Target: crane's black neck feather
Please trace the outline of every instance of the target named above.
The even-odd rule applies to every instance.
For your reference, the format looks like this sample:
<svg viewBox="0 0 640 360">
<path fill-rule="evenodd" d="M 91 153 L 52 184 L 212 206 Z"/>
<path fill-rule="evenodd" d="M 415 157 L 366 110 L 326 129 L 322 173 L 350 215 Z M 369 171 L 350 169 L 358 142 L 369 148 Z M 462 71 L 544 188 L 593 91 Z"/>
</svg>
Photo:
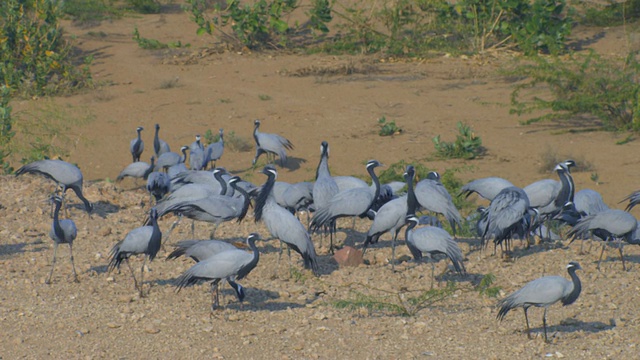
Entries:
<svg viewBox="0 0 640 360">
<path fill-rule="evenodd" d="M 559 193 L 554 202 L 557 209 L 561 207 L 568 202 L 574 202 L 574 197 L 575 189 L 574 182 L 572 176 L 568 171 L 560 168 L 557 172 L 560 179 L 562 185 Z"/>
<path fill-rule="evenodd" d="M 60 241 L 64 241 L 64 232 L 60 224 L 59 219 L 59 212 L 61 208 L 62 203 L 61 199 L 56 199 L 54 200 L 55 204 L 55 207 L 53 215 L 53 229 L 54 233 L 56 236 Z"/>
<path fill-rule="evenodd" d="M 275 176 L 271 173 L 267 173 L 268 179 L 263 185 L 261 190 L 256 199 L 255 203 L 254 216 L 255 222 L 261 221 L 263 213 L 263 209 L 266 203 L 268 198 L 271 193 L 275 183 Z"/>
<path fill-rule="evenodd" d="M 414 180 L 415 172 L 412 166 L 407 168 L 405 179 L 408 188 L 407 195 L 407 215 L 411 215 L 415 213 L 417 209 L 418 203 L 417 199 L 415 195 L 413 182 Z"/>
<path fill-rule="evenodd" d="M 238 186 L 236 181 L 231 182 L 231 184 L 234 190 L 240 192 L 240 193 L 243 197 L 243 206 L 239 216 L 238 217 L 237 222 L 240 223 L 245 217 L 249 207 L 250 203 L 250 197 L 248 193 L 242 188 Z"/>
<path fill-rule="evenodd" d="M 573 265 L 568 267 L 568 272 L 572 280 L 573 284 L 573 290 L 569 294 L 569 295 L 561 299 L 563 306 L 569 305 L 575 302 L 579 296 L 581 292 L 581 282 L 579 278 L 576 273 L 577 267 Z"/>
</svg>

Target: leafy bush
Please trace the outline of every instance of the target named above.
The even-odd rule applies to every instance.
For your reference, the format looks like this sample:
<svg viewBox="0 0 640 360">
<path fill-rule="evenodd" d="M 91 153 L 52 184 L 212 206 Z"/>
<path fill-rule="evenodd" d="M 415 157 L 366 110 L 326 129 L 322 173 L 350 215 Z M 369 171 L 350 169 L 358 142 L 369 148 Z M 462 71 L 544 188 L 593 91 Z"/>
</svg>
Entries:
<svg viewBox="0 0 640 360">
<path fill-rule="evenodd" d="M 44 0 L 21 1 L 17 0 L 6 0 L 0 4 L 0 75 L 3 84 L 14 90 L 17 94 L 25 96 L 58 94 L 91 85 L 91 77 L 88 66 L 91 61 L 90 57 L 85 60 L 85 65 L 78 69 L 72 62 L 71 47 L 63 38 L 63 32 L 58 22 L 61 14 L 56 1 Z"/>
<path fill-rule="evenodd" d="M 440 140 L 440 135 L 436 136 L 432 139 L 435 147 L 437 157 L 448 159 L 451 158 L 472 159 L 484 153 L 484 149 L 482 146 L 482 142 L 480 137 L 476 136 L 471 127 L 461 122 L 457 122 L 458 133 L 455 142 L 445 142 Z"/>
<path fill-rule="evenodd" d="M 193 21 L 199 26 L 197 33 L 219 34 L 223 41 L 235 47 L 246 47 L 251 49 L 288 47 L 289 38 L 302 28 L 297 24 L 291 26 L 287 20 L 293 11 L 299 7 L 298 0 L 259 0 L 251 4 L 242 4 L 237 0 L 232 0 L 227 3 L 227 7 L 223 9 L 217 4 L 214 8 L 214 16 L 210 17 L 207 13 L 208 7 L 206 0 L 189 0 L 187 8 L 191 13 Z M 324 20 L 331 19 L 328 0 L 314 0 L 312 4 L 312 9 L 307 14 L 311 19 L 310 26 L 322 32 L 329 31 Z M 228 34 L 222 29 L 228 25 L 233 30 L 233 34 Z"/>
<path fill-rule="evenodd" d="M 511 113 L 522 115 L 542 110 L 545 114 L 526 120 L 525 124 L 548 120 L 574 120 L 582 115 L 600 122 L 582 122 L 608 130 L 625 130 L 640 131 L 640 86 L 638 78 L 640 66 L 635 53 L 630 54 L 625 60 L 613 60 L 604 58 L 591 51 L 588 55 L 575 54 L 568 58 L 537 58 L 533 64 L 520 65 L 508 74 L 527 77 L 527 81 L 517 86 L 511 97 L 512 108 Z M 539 85 L 546 85 L 550 95 L 545 98 L 533 95 L 527 90 L 534 89 L 539 93 Z"/>
<path fill-rule="evenodd" d="M 387 122 L 386 116 L 385 118 L 384 116 L 378 119 L 378 125 L 380 126 L 379 135 L 382 136 L 389 136 L 401 133 L 402 129 L 398 127 L 394 121 Z"/>
<path fill-rule="evenodd" d="M 11 153 L 9 146 L 15 134 L 13 130 L 12 131 L 13 121 L 11 115 L 12 108 L 8 105 L 11 97 L 11 90 L 7 87 L 3 85 L 0 89 L 0 166 L 5 174 L 11 173 L 13 170 L 8 161 L 8 158 Z"/>
</svg>

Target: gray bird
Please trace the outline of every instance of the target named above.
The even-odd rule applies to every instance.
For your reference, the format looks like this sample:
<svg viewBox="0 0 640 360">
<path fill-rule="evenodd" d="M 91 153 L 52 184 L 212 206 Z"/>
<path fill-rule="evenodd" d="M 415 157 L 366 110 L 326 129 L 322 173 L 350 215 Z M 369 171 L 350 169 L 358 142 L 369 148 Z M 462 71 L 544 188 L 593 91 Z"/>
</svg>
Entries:
<svg viewBox="0 0 640 360">
<path fill-rule="evenodd" d="M 201 135 L 197 134 L 196 136 L 195 134 L 195 141 L 191 143 L 190 148 L 189 147 L 190 152 L 197 151 L 197 150 L 204 151 L 204 146 L 201 141 Z"/>
<path fill-rule="evenodd" d="M 224 152 L 224 147 L 223 130 L 222 127 L 219 131 L 219 140 L 208 145 L 206 153 L 207 155 L 207 162 L 213 162 L 212 168 L 216 166 L 216 162 L 220 159 Z"/>
<path fill-rule="evenodd" d="M 463 261 L 464 257 L 459 246 L 447 231 L 438 227 L 428 226 L 419 228 L 414 230 L 419 221 L 415 215 L 410 214 L 406 216 L 407 228 L 405 232 L 406 243 L 414 258 L 417 261 L 421 260 L 424 252 L 431 258 L 435 255 L 445 255 L 452 263 L 457 273 L 461 275 L 467 274 Z M 432 269 L 432 287 L 433 285 L 435 264 L 431 261 Z"/>
<path fill-rule="evenodd" d="M 167 260 L 174 259 L 183 255 L 192 258 L 196 263 L 207 259 L 215 255 L 225 251 L 239 249 L 236 245 L 220 240 L 185 240 L 176 244 L 176 249 L 168 255 Z M 236 295 L 240 303 L 244 298 L 245 294 L 241 286 L 230 279 L 226 279 L 233 289 L 236 290 Z"/>
<path fill-rule="evenodd" d="M 155 125 L 154 146 L 154 150 L 156 157 L 159 157 L 160 155 L 171 151 L 169 145 L 164 141 L 159 138 L 159 131 L 160 127 L 159 124 Z"/>
<path fill-rule="evenodd" d="M 248 236 L 246 242 L 252 251 L 251 253 L 238 249 L 232 249 L 221 252 L 199 262 L 186 271 L 176 281 L 177 293 L 184 287 L 195 284 L 199 281 L 212 281 L 212 297 L 215 290 L 215 297 L 212 303 L 212 311 L 216 309 L 219 305 L 218 283 L 225 278 L 234 289 L 240 302 L 242 302 L 245 296 L 244 288 L 239 284 L 235 282 L 244 278 L 255 268 L 259 260 L 259 252 L 254 242 L 260 239 L 259 234 L 253 233 Z"/>
<path fill-rule="evenodd" d="M 179 163 L 177 164 L 169 167 L 167 171 L 167 173 L 171 179 L 172 179 L 182 173 L 188 171 L 187 166 L 183 163 Z"/>
<path fill-rule="evenodd" d="M 582 217 L 568 233 L 568 237 L 574 237 L 570 243 L 576 238 L 573 236 L 585 236 L 590 232 L 604 240 L 602 250 L 598 262 L 597 268 L 600 269 L 600 265 L 607 241 L 617 241 L 623 269 L 626 270 L 625 260 L 623 254 L 623 245 L 622 240 L 632 244 L 639 244 L 639 239 L 634 239 L 637 227 L 637 221 L 634 216 L 625 211 L 614 209 L 610 209 L 595 214 Z"/>
<path fill-rule="evenodd" d="M 205 260 L 218 253 L 229 250 L 237 249 L 236 245 L 223 241 L 222 240 L 210 240 L 184 240 L 176 244 L 176 249 L 167 256 L 167 260 L 174 259 L 183 256 L 189 257 L 198 262 Z"/>
<path fill-rule="evenodd" d="M 70 259 L 72 266 L 74 281 L 79 282 L 75 268 L 72 248 L 73 242 L 77 236 L 77 229 L 73 220 L 69 219 L 59 219 L 59 213 L 62 203 L 62 198 L 56 195 L 51 198 L 55 205 L 51 230 L 49 234 L 50 238 L 54 241 L 54 251 L 52 261 L 52 266 L 46 283 L 50 284 L 56 261 L 56 257 L 58 245 L 62 243 L 69 244 L 70 254 Z"/>
<path fill-rule="evenodd" d="M 441 214 L 445 217 L 450 224 L 454 235 L 456 234 L 456 226 L 461 227 L 462 221 L 462 217 L 454 204 L 451 196 L 440 180 L 440 175 L 436 172 L 431 172 L 427 179 L 420 180 L 415 186 L 415 190 L 414 190 L 417 201 L 421 207 L 429 211 Z"/>
<path fill-rule="evenodd" d="M 314 245 L 311 240 L 309 233 L 295 216 L 285 209 L 276 203 L 273 193 L 273 189 L 277 176 L 277 170 L 271 165 L 267 165 L 262 170 L 263 174 L 267 175 L 267 180 L 263 185 L 255 201 L 254 216 L 255 222 L 264 221 L 265 224 L 271 235 L 287 245 L 302 256 L 305 268 L 312 270 L 314 274 L 318 275 L 317 257 Z"/>
<path fill-rule="evenodd" d="M 30 173 L 39 174 L 54 181 L 57 185 L 56 192 L 61 188 L 61 195 L 64 203 L 67 189 L 73 190 L 84 205 L 86 211 L 90 214 L 93 209 L 93 205 L 84 196 L 82 192 L 83 184 L 83 175 L 77 166 L 61 160 L 39 160 L 23 166 L 16 171 L 16 177 L 26 173 Z"/>
<path fill-rule="evenodd" d="M 506 252 L 509 252 L 509 241 L 517 232 L 522 236 L 529 236 L 529 226 L 525 226 L 523 221 L 530 208 L 528 198 L 525 192 L 521 189 L 517 187 L 509 187 L 502 190 L 491 202 L 485 213 L 483 222 L 484 226 L 482 238 L 482 244 L 484 245 L 488 239 L 493 238 L 496 247 L 506 241 Z"/>
<path fill-rule="evenodd" d="M 182 155 L 178 154 L 174 152 L 166 152 L 160 155 L 157 159 L 154 170 L 157 171 L 163 170 L 168 173 L 168 168 L 178 164 L 185 163 L 187 156 L 186 151 L 190 148 L 186 146 L 182 146 L 181 149 Z"/>
<path fill-rule="evenodd" d="M 126 177 L 131 177 L 137 179 L 142 179 L 147 180 L 148 176 L 153 172 L 155 164 L 155 156 L 152 156 L 149 163 L 138 161 L 130 164 L 122 170 L 116 179 L 116 182 L 120 182 Z"/>
<path fill-rule="evenodd" d="M 319 209 L 327 206 L 331 200 L 339 191 L 338 185 L 332 177 L 330 173 L 328 162 L 329 156 L 329 146 L 326 141 L 322 141 L 321 146 L 321 154 L 319 163 L 316 172 L 316 179 L 313 186 L 313 201 L 315 209 Z M 335 220 L 326 225 L 325 230 L 328 230 L 330 237 L 330 251 L 333 251 L 333 240 L 335 229 Z"/>
<path fill-rule="evenodd" d="M 277 134 L 265 133 L 259 132 L 260 121 L 255 119 L 254 124 L 255 125 L 253 134 L 256 145 L 256 153 L 252 163 L 255 165 L 260 155 L 265 154 L 267 156 L 269 163 L 273 163 L 275 154 L 279 157 L 281 165 L 285 165 L 287 158 L 286 150 L 291 150 L 294 148 L 292 143 L 287 139 Z"/>
<path fill-rule="evenodd" d="M 108 271 L 111 272 L 114 268 L 119 268 L 122 261 L 126 261 L 132 275 L 136 289 L 139 290 L 140 297 L 144 297 L 143 290 L 143 283 L 144 268 L 148 257 L 150 262 L 154 259 L 161 247 L 162 235 L 157 223 L 158 215 L 156 209 L 152 208 L 149 214 L 151 225 L 139 227 L 129 232 L 124 239 L 113 246 L 110 253 L 110 261 L 108 265 Z M 133 255 L 138 255 L 143 254 L 144 259 L 141 271 L 140 281 L 139 284 L 129 262 L 129 257 Z"/>
<path fill-rule="evenodd" d="M 183 201 L 175 203 L 163 209 L 163 215 L 172 212 L 176 213 L 193 220 L 209 222 L 215 225 L 214 229 L 209 236 L 213 238 L 218 227 L 223 222 L 230 221 L 237 218 L 239 223 L 245 216 L 250 203 L 250 199 L 247 193 L 240 189 L 243 193 L 243 197 L 231 197 L 223 195 L 211 195 L 200 199 Z M 230 181 L 233 185 L 240 180 L 238 177 L 232 177 Z M 170 232 L 176 226 L 172 226 Z"/>
<path fill-rule="evenodd" d="M 374 169 L 382 165 L 376 160 L 369 160 L 366 166 L 367 171 L 371 177 L 376 189 L 372 192 L 369 187 L 364 188 L 358 187 L 337 193 L 325 207 L 316 209 L 310 225 L 310 230 L 317 231 L 320 227 L 328 225 L 339 217 L 356 216 L 365 216 L 380 193 L 380 184 Z"/>
<path fill-rule="evenodd" d="M 147 180 L 146 189 L 150 195 L 154 197 L 156 201 L 156 203 L 171 191 L 171 181 L 169 176 L 167 173 L 157 172 L 153 172 L 149 174 Z"/>
<path fill-rule="evenodd" d="M 203 149 L 196 148 L 194 149 L 192 148 L 190 152 L 189 159 L 189 166 L 190 170 L 200 170 L 204 169 L 207 164 L 206 157 L 205 153 Z"/>
<path fill-rule="evenodd" d="M 395 248 L 398 234 L 400 230 L 406 223 L 405 218 L 407 214 L 415 211 L 416 204 L 415 195 L 413 189 L 413 181 L 415 173 L 413 166 L 408 165 L 404 174 L 405 181 L 408 187 L 408 191 L 407 195 L 396 198 L 383 205 L 376 213 L 366 237 L 363 246 L 363 255 L 370 244 L 378 242 L 379 237 L 386 232 L 391 232 L 392 238 L 392 270 L 394 270 L 395 264 Z M 409 203 L 413 201 L 411 211 L 409 208 Z"/>
<path fill-rule="evenodd" d="M 609 210 L 609 207 L 605 204 L 601 195 L 597 191 L 590 189 L 583 189 L 575 193 L 574 200 L 575 207 L 577 211 L 583 213 L 587 215 L 592 215 L 602 211 Z"/>
<path fill-rule="evenodd" d="M 275 187 L 274 190 L 274 196 L 278 204 L 291 212 L 291 213 L 296 214 L 300 211 L 308 211 L 308 208 L 314 203 L 313 196 L 313 189 L 314 183 L 308 182 L 300 182 L 291 184 L 280 182 L 276 182 L 281 184 L 282 191 L 279 196 L 275 195 Z M 289 186 L 283 186 L 283 184 L 287 184 Z"/>
<path fill-rule="evenodd" d="M 465 194 L 465 198 L 468 198 L 471 194 L 476 193 L 481 197 L 490 201 L 504 188 L 515 186 L 511 182 L 505 179 L 497 177 L 488 177 L 471 181 L 463 186 L 462 187 L 458 196 Z"/>
<path fill-rule="evenodd" d="M 354 188 L 364 187 L 365 188 L 369 187 L 369 184 L 363 180 L 352 176 L 333 176 L 334 180 L 338 186 L 340 192 Z"/>
<path fill-rule="evenodd" d="M 141 138 L 141 132 L 143 129 L 143 127 L 139 127 L 136 129 L 137 133 L 137 137 L 130 142 L 130 151 L 132 155 L 132 162 L 136 162 L 140 161 L 141 154 L 143 153 L 144 147 L 144 143 L 142 139 Z"/>
<path fill-rule="evenodd" d="M 559 301 L 565 306 L 569 305 L 575 302 L 581 293 L 581 284 L 580 280 L 576 274 L 576 270 L 582 269 L 577 262 L 572 261 L 567 266 L 567 270 L 572 280 L 559 276 L 547 276 L 533 280 L 520 289 L 498 302 L 499 311 L 497 317 L 498 320 L 502 321 L 510 310 L 519 307 L 523 308 L 526 321 L 527 331 L 527 336 L 531 339 L 529 322 L 527 312 L 530 306 L 540 307 L 544 307 L 543 322 L 545 341 L 548 342 L 546 320 L 548 307 Z"/>
</svg>

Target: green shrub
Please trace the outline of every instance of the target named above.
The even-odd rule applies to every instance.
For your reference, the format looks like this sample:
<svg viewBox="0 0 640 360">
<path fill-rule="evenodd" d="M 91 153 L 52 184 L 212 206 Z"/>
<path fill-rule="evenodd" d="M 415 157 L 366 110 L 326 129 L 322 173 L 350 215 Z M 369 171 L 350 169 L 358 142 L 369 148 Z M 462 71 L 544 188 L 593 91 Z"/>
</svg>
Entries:
<svg viewBox="0 0 640 360">
<path fill-rule="evenodd" d="M 546 120 L 574 120 L 582 117 L 584 126 L 622 131 L 627 130 L 640 131 L 640 86 L 638 79 L 640 68 L 636 53 L 632 53 L 625 60 L 607 59 L 593 52 L 584 55 L 576 54 L 568 58 L 537 58 L 533 64 L 520 65 L 508 74 L 527 77 L 527 81 L 517 86 L 511 96 L 512 112 L 520 116 L 542 110 L 545 114 L 528 119 L 523 123 L 528 124 Z M 532 95 L 528 90 L 535 89 L 536 94 L 540 94 L 539 85 L 545 85 L 549 91 L 549 96 Z M 595 119 L 600 122 L 591 121 Z"/>
<path fill-rule="evenodd" d="M 8 105 L 11 97 L 11 90 L 7 87 L 3 85 L 0 89 L 0 167 L 2 168 L 2 172 L 6 174 L 13 172 L 13 170 L 7 158 L 11 155 L 11 151 L 9 147 L 12 139 L 16 133 L 12 130 L 13 122 L 11 115 L 12 108 Z"/>
<path fill-rule="evenodd" d="M 378 125 L 380 126 L 379 135 L 382 136 L 389 136 L 401 133 L 402 129 L 398 127 L 394 121 L 387 122 L 386 116 L 385 118 L 384 116 L 378 119 Z"/>
<path fill-rule="evenodd" d="M 24 96 L 45 95 L 51 95 L 69 92 L 79 88 L 91 85 L 91 77 L 88 66 L 91 61 L 90 57 L 85 59 L 85 65 L 79 68 L 73 65 L 70 45 L 63 39 L 63 32 L 59 24 L 60 11 L 57 5 L 58 1 L 42 0 L 21 1 L 17 0 L 6 0 L 0 4 L 0 75 L 3 84 L 11 88 L 16 94 Z"/>
<path fill-rule="evenodd" d="M 484 149 L 482 146 L 482 142 L 480 137 L 476 136 L 471 127 L 461 122 L 457 122 L 458 133 L 454 142 L 449 142 L 441 141 L 439 134 L 432 139 L 435 147 L 437 157 L 448 159 L 451 158 L 472 159 L 484 153 Z"/>
<path fill-rule="evenodd" d="M 250 141 L 238 135 L 233 131 L 224 134 L 224 143 L 225 149 L 238 152 L 246 152 L 252 150 L 252 145 Z M 205 144 L 210 144 L 219 141 L 219 133 L 214 134 L 209 128 L 204 135 Z"/>
<path fill-rule="evenodd" d="M 602 27 L 611 26 L 615 26 L 623 24 L 625 20 L 637 19 L 640 15 L 640 0 L 616 1 L 609 0 L 606 5 L 602 5 L 590 3 L 586 6 L 586 10 L 582 19 L 581 18 L 581 23 L 585 25 L 602 26 Z"/>
</svg>

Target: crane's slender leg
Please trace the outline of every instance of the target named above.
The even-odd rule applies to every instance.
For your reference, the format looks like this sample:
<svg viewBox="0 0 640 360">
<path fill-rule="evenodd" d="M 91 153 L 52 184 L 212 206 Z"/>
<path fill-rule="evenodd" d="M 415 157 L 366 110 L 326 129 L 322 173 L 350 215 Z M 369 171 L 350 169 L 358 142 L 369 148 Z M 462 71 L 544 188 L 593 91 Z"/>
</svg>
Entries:
<svg viewBox="0 0 640 360">
<path fill-rule="evenodd" d="M 133 269 L 130 264 L 129 259 L 127 256 L 126 261 L 128 266 L 131 272 L 131 274 L 134 280 L 134 285 L 137 291 L 139 289 L 137 280 L 134 273 Z"/>
<path fill-rule="evenodd" d="M 75 267 L 74 263 L 74 259 L 72 247 L 72 243 L 69 243 L 70 255 L 70 260 L 72 265 L 72 269 L 74 278 L 74 282 L 78 283 L 79 282 Z"/>
<path fill-rule="evenodd" d="M 195 239 L 195 220 L 192 219 L 191 229 L 192 231 L 191 230 L 192 236 L 192 238 Z"/>
<path fill-rule="evenodd" d="M 623 270 L 625 271 L 627 270 L 623 254 L 623 245 L 622 240 L 620 237 L 618 240 L 618 248 L 620 255 L 621 260 L 622 262 Z"/>
<path fill-rule="evenodd" d="M 392 258 L 391 263 L 392 267 L 392 271 L 395 272 L 395 262 L 396 256 L 395 257 L 396 244 L 397 232 L 398 231 L 394 232 L 392 239 Z"/>
<path fill-rule="evenodd" d="M 529 324 L 528 317 L 527 313 L 528 307 L 523 307 L 524 311 L 525 319 L 526 320 L 527 334 L 528 338 L 531 339 L 530 328 Z"/>
<path fill-rule="evenodd" d="M 145 267 L 146 263 L 146 256 L 144 256 L 143 265 L 142 263 L 141 272 L 141 276 L 140 280 L 139 289 L 140 298 L 144 297 L 143 288 L 143 284 L 144 284 L 143 280 Z"/>
<path fill-rule="evenodd" d="M 163 239 L 164 241 L 162 242 L 163 244 L 168 242 L 169 238 L 169 237 L 176 226 L 180 223 L 182 218 L 182 214 L 178 214 L 178 218 L 171 226 L 169 230 L 166 235 L 167 236 L 163 235 Z"/>
<path fill-rule="evenodd" d="M 548 343 L 547 330 L 546 322 L 547 312 L 547 307 L 545 307 L 543 315 L 543 327 L 544 331 L 545 341 L 546 342 Z"/>
<path fill-rule="evenodd" d="M 54 242 L 54 251 L 52 261 L 52 267 L 49 274 L 48 278 L 45 283 L 47 284 L 51 284 L 51 280 L 55 265 L 58 243 Z"/>
<path fill-rule="evenodd" d="M 597 269 L 600 270 L 600 265 L 605 249 L 606 243 L 606 239 L 604 243 L 603 241 L 602 251 L 601 249 L 601 254 L 600 254 L 597 266 Z"/>
<path fill-rule="evenodd" d="M 431 286 L 430 290 L 433 290 L 434 286 L 435 276 L 435 265 L 431 258 L 430 260 L 429 258 L 430 265 L 431 263 L 432 273 L 431 282 Z"/>
</svg>

